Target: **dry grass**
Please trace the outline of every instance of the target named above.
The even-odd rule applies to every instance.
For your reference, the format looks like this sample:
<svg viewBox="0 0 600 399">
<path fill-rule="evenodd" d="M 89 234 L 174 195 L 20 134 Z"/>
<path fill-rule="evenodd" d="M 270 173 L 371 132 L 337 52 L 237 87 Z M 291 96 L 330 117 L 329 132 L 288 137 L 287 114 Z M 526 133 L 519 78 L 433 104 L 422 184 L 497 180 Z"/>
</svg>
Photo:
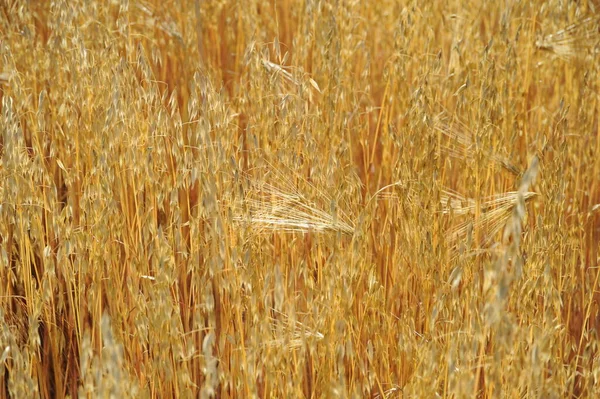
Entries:
<svg viewBox="0 0 600 399">
<path fill-rule="evenodd" d="M 430 398 L 517 398 L 600 397 L 599 332 L 600 149 L 599 118 L 598 11 L 591 2 L 449 2 L 436 4 L 390 1 L 151 1 L 107 2 L 62 0 L 51 2 L 8 1 L 0 6 L 0 397 L 273 398 Z"/>
</svg>

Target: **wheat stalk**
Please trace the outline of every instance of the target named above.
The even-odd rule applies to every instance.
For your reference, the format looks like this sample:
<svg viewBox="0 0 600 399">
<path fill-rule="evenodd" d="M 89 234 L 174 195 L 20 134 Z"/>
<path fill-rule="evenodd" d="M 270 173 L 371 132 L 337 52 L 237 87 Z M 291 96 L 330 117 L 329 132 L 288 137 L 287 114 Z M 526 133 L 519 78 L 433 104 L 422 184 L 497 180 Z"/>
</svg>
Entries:
<svg viewBox="0 0 600 399">
<path fill-rule="evenodd" d="M 597 17 L 588 17 L 570 25 L 569 26 L 554 33 L 541 37 L 537 39 L 535 45 L 537 49 L 553 53 L 560 59 L 569 60 L 581 56 L 599 44 L 600 35 Z"/>
<path fill-rule="evenodd" d="M 442 150 L 452 157 L 460 159 L 474 159 L 476 142 L 475 134 L 464 122 L 457 120 L 452 123 L 448 123 L 442 115 L 438 115 L 434 120 L 434 129 L 451 141 L 442 145 Z M 484 150 L 484 154 L 495 164 L 503 168 L 516 176 L 522 171 L 507 158 L 486 150 Z"/>
<path fill-rule="evenodd" d="M 354 224 L 342 209 L 331 212 L 326 211 L 314 201 L 308 199 L 288 178 L 272 167 L 264 176 L 273 176 L 277 183 L 273 184 L 248 177 L 250 187 L 244 198 L 242 209 L 238 209 L 238 214 L 233 217 L 234 221 L 246 223 L 260 230 L 294 232 L 324 232 L 333 231 L 351 235 L 354 231 Z M 316 189 L 321 200 L 320 203 L 327 202 L 334 204 L 334 200 L 323 191 L 316 188 L 305 180 L 299 177 L 301 181 Z M 246 207 L 246 215 L 242 214 Z"/>
<path fill-rule="evenodd" d="M 520 194 L 526 202 L 539 195 L 534 192 L 529 192 L 521 193 L 517 191 L 513 191 L 495 195 L 483 199 L 480 205 L 480 216 L 475 220 L 466 220 L 453 227 L 450 231 L 450 242 L 456 244 L 459 240 L 464 239 L 471 230 L 478 230 L 482 232 L 482 238 L 479 244 L 482 247 L 487 247 L 499 231 L 504 227 L 511 216 L 514 208 L 519 204 Z M 455 192 L 451 191 L 445 191 L 442 196 L 442 213 L 446 214 L 461 215 L 469 215 L 474 216 L 477 207 L 476 201 L 470 198 L 466 198 Z"/>
<path fill-rule="evenodd" d="M 267 71 L 272 73 L 275 75 L 283 76 L 284 80 L 296 86 L 301 86 L 302 82 L 295 78 L 287 69 L 289 68 L 273 62 L 265 58 L 264 57 L 261 61 L 264 67 Z M 317 83 L 313 78 L 307 77 L 306 79 L 312 88 L 319 93 L 321 93 L 321 90 Z"/>
<path fill-rule="evenodd" d="M 291 338 L 284 337 L 280 338 L 274 338 L 265 342 L 263 346 L 272 347 L 284 347 L 291 350 L 300 348 L 310 339 L 317 341 L 322 340 L 325 336 L 321 332 L 312 330 L 303 323 L 297 320 L 292 321 L 289 316 L 273 309 L 272 310 L 282 317 L 278 318 L 270 317 L 274 332 L 277 328 L 277 324 L 288 328 L 293 331 Z"/>
</svg>

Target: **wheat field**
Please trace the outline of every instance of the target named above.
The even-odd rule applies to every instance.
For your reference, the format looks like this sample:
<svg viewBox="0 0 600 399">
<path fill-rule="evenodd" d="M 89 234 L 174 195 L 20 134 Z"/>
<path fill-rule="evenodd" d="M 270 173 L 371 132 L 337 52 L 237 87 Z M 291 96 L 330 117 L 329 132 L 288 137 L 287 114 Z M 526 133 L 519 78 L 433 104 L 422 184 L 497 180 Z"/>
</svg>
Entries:
<svg viewBox="0 0 600 399">
<path fill-rule="evenodd" d="M 213 0 L 36 1 L 6 0 L 0 4 L 0 398 L 600 398 L 600 253 L 600 5 L 590 1 L 505 1 Z"/>
</svg>

